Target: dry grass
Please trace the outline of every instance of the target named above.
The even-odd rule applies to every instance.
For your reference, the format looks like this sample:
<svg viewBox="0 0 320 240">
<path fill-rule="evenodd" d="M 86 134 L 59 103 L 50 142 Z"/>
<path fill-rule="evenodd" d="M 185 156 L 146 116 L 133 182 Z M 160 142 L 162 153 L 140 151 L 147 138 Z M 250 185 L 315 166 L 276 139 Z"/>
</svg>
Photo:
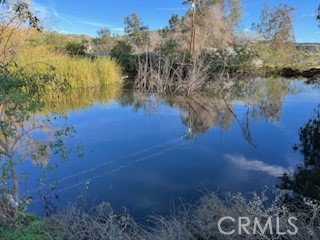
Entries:
<svg viewBox="0 0 320 240">
<path fill-rule="evenodd" d="M 75 239 L 79 240 L 90 239 L 111 240 L 115 239 L 168 240 L 198 240 L 221 239 L 295 239 L 319 239 L 320 235 L 319 220 L 319 204 L 306 199 L 297 211 L 293 210 L 286 205 L 282 205 L 277 201 L 270 203 L 264 194 L 258 195 L 254 195 L 250 200 L 240 194 L 230 194 L 223 200 L 213 193 L 211 193 L 202 197 L 196 205 L 183 204 L 167 217 L 159 216 L 150 216 L 148 220 L 150 224 L 146 225 L 138 224 L 128 213 L 119 214 L 115 213 L 108 203 L 104 203 L 87 213 L 75 207 L 71 207 L 64 211 L 48 219 L 42 230 L 51 239 Z M 256 216 L 262 223 L 269 217 L 279 217 L 280 221 L 280 229 L 291 229 L 287 222 L 288 217 L 293 216 L 297 217 L 299 221 L 295 222 L 300 231 L 295 235 L 258 235 L 222 235 L 218 230 L 218 220 L 224 216 L 230 216 L 236 219 L 239 217 L 248 217 L 252 219 Z M 224 223 L 223 227 L 225 231 L 232 230 L 236 226 Z"/>
<path fill-rule="evenodd" d="M 129 240 L 139 239 L 146 234 L 128 214 L 116 214 L 108 203 L 103 203 L 88 213 L 86 213 L 73 206 L 66 211 L 56 215 L 49 219 L 43 230 L 50 234 L 51 239 L 60 240 L 66 239 L 73 240 L 105 240 L 106 239 Z"/>
</svg>

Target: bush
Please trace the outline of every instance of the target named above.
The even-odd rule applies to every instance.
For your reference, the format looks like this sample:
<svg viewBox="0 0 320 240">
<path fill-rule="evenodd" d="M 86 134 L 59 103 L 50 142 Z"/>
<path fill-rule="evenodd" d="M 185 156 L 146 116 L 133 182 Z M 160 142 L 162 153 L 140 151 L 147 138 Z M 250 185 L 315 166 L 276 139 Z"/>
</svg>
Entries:
<svg viewBox="0 0 320 240">
<path fill-rule="evenodd" d="M 16 225 L 18 226 L 12 227 L 0 227 L 0 239 L 3 240 L 47 240 L 51 239 L 41 229 L 42 229 L 44 224 L 44 220 L 43 220 L 35 218 L 33 220 L 27 223 L 21 224 Z"/>
<path fill-rule="evenodd" d="M 207 51 L 201 54 L 204 56 L 205 60 L 210 66 L 211 72 L 218 72 L 226 70 L 226 71 L 231 72 L 244 71 L 251 68 L 252 62 L 255 56 L 254 52 L 249 49 L 246 46 L 236 45 L 231 48 L 224 48 Z"/>
<path fill-rule="evenodd" d="M 118 41 L 111 51 L 111 57 L 115 59 L 121 66 L 124 72 L 129 75 L 130 78 L 132 78 L 136 75 L 137 71 L 137 60 L 136 56 L 133 55 L 133 50 L 131 46 L 127 43 L 124 41 Z"/>
<path fill-rule="evenodd" d="M 84 56 L 85 54 L 86 47 L 84 42 L 69 42 L 66 46 L 65 48 L 67 53 L 68 54 L 72 56 Z"/>
<path fill-rule="evenodd" d="M 158 52 L 162 59 L 165 61 L 169 60 L 172 64 L 181 64 L 190 63 L 192 57 L 190 52 L 185 50 L 181 49 L 179 45 L 175 40 L 170 39 L 161 44 L 158 50 Z"/>
</svg>

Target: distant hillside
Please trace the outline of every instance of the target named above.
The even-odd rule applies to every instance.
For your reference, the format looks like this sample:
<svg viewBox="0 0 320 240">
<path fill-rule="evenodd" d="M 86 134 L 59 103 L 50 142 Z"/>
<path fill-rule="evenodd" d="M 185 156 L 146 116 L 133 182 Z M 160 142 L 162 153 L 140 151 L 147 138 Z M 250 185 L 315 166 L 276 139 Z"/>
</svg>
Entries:
<svg viewBox="0 0 320 240">
<path fill-rule="evenodd" d="M 296 43 L 296 47 L 299 51 L 300 50 L 307 52 L 319 52 L 320 54 L 320 43 Z"/>
</svg>

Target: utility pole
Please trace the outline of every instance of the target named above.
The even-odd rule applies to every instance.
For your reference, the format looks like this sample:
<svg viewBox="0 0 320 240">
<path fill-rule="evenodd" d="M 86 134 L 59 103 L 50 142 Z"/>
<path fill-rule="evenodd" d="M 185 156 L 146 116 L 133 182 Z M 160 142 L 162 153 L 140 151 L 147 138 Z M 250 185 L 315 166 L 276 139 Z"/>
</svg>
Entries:
<svg viewBox="0 0 320 240">
<path fill-rule="evenodd" d="M 191 0 L 192 8 L 192 22 L 191 33 L 190 50 L 191 54 L 193 55 L 195 51 L 196 34 L 195 24 L 196 10 L 196 1 L 198 0 Z"/>
</svg>

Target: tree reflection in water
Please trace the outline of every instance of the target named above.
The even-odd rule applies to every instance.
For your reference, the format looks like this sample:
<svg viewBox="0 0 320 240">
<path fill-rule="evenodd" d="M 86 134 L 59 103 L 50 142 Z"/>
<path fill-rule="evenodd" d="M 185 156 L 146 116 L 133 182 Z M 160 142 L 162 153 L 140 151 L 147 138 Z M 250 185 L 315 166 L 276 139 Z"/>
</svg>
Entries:
<svg viewBox="0 0 320 240">
<path fill-rule="evenodd" d="M 282 182 L 279 186 L 280 189 L 287 190 L 291 192 L 285 195 L 285 201 L 301 201 L 305 197 L 313 199 L 320 200 L 320 104 L 315 111 L 314 115 L 299 131 L 300 143 L 294 146 L 294 150 L 300 152 L 303 158 L 303 163 L 299 166 L 297 168 L 293 175 L 286 174 L 281 178 Z"/>
<path fill-rule="evenodd" d="M 207 133 L 210 129 L 218 127 L 226 131 L 230 129 L 234 123 L 239 124 L 244 137 L 250 144 L 254 146 L 254 141 L 251 132 L 251 121 L 255 122 L 260 118 L 266 121 L 274 122 L 280 119 L 284 99 L 288 94 L 297 93 L 292 89 L 288 80 L 276 79 L 261 79 L 257 78 L 238 82 L 230 88 L 214 94 L 203 93 L 195 94 L 191 96 L 174 96 L 156 97 L 153 95 L 147 95 L 142 93 L 129 91 L 123 93 L 119 100 L 121 106 L 131 106 L 137 111 L 142 108 L 146 114 L 151 115 L 155 113 L 159 113 L 159 109 L 162 103 L 168 104 L 169 106 L 180 109 L 181 115 L 181 121 L 186 127 L 186 132 L 185 137 L 191 140 L 195 139 L 196 135 Z M 239 115 L 235 108 L 235 103 L 241 103 L 246 112 Z"/>
<path fill-rule="evenodd" d="M 205 96 L 201 96 L 197 96 L 187 97 L 175 97 L 172 103 L 174 107 L 178 107 L 181 111 L 181 120 L 183 124 L 187 127 L 186 133 L 186 137 L 191 140 L 194 140 L 196 134 L 200 134 L 205 133 L 210 129 L 220 125 L 222 129 L 228 130 L 231 126 L 233 121 L 233 117 L 231 113 L 224 104 L 216 99 Z"/>
</svg>

